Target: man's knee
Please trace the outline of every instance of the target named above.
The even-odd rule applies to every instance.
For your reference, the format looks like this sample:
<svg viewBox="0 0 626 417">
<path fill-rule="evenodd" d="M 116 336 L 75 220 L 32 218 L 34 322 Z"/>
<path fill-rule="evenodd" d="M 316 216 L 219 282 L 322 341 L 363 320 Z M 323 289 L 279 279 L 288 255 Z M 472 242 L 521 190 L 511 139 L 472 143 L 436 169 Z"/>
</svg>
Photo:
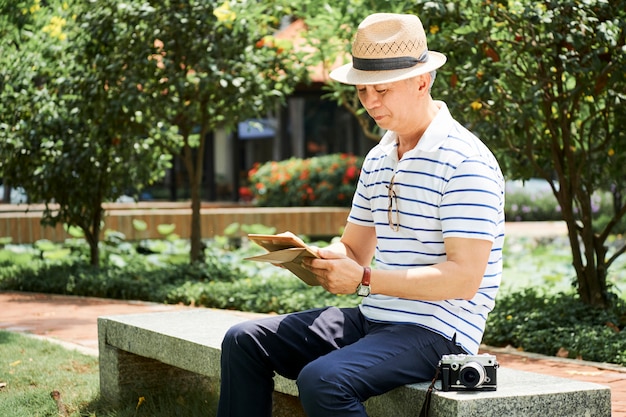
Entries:
<svg viewBox="0 0 626 417">
<path fill-rule="evenodd" d="M 355 396 L 354 391 L 346 379 L 342 377 L 338 369 L 331 367 L 323 361 L 313 361 L 304 367 L 300 373 L 296 381 L 298 388 L 300 398 L 305 410 L 312 406 L 313 404 L 325 406 L 335 407 L 339 404 L 353 401 Z"/>
<path fill-rule="evenodd" d="M 303 368 L 298 377 L 297 382 L 301 403 L 306 413 L 311 416 L 346 415 L 366 415 L 361 399 L 353 386 L 353 379 L 335 366 L 329 366 L 328 362 L 323 361 L 313 361 Z"/>
<path fill-rule="evenodd" d="M 244 322 L 236 324 L 229 328 L 225 334 L 222 343 L 222 352 L 229 351 L 235 349 L 245 349 L 253 343 L 253 335 L 257 326 L 251 321 L 249 322 Z"/>
</svg>

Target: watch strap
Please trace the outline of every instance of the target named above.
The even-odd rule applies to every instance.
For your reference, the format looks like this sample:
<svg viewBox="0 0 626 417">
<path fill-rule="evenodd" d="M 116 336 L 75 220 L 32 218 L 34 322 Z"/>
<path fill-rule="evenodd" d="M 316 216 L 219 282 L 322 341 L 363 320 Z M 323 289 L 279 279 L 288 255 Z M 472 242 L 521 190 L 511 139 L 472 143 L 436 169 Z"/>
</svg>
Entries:
<svg viewBox="0 0 626 417">
<path fill-rule="evenodd" d="M 356 293 L 357 295 L 362 297 L 366 297 L 370 295 L 370 288 L 371 268 L 369 267 L 364 267 L 362 279 L 357 288 Z"/>
<path fill-rule="evenodd" d="M 369 266 L 365 266 L 363 272 L 362 280 L 361 281 L 361 285 L 366 286 L 370 286 L 371 273 L 371 269 Z"/>
</svg>

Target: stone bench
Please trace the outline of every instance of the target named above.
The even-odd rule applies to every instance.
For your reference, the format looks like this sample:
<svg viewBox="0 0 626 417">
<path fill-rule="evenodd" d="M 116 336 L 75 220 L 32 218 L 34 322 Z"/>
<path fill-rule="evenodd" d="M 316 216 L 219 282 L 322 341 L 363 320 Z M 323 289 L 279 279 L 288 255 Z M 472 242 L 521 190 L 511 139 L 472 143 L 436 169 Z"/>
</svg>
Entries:
<svg viewBox="0 0 626 417">
<path fill-rule="evenodd" d="M 246 316 L 218 310 L 194 309 L 171 312 L 159 312 L 144 314 L 105 316 L 98 319 L 100 386 L 102 398 L 117 403 L 128 401 L 134 405 L 139 397 L 164 389 L 169 392 L 200 388 L 209 395 L 216 396 L 219 386 L 221 341 L 226 330 L 235 323 L 247 320 Z M 571 417 L 602 417 L 611 415 L 610 388 L 601 385 L 509 369 L 501 366 L 498 370 L 498 391 L 466 392 L 450 392 L 434 391 L 431 406 L 431 417 L 536 417 L 564 416 Z M 424 400 L 429 382 L 404 386 L 370 399 L 365 404 L 370 417 L 416 417 Z M 294 381 L 275 376 L 275 416 L 295 417 L 304 415 L 297 400 L 297 388 Z"/>
</svg>

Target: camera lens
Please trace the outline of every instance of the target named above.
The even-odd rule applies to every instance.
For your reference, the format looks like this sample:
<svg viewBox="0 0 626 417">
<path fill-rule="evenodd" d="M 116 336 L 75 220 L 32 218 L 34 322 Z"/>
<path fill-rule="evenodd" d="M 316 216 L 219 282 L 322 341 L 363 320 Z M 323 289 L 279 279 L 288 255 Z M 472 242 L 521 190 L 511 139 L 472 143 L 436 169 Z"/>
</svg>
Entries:
<svg viewBox="0 0 626 417">
<path fill-rule="evenodd" d="M 481 386 L 485 381 L 485 370 L 483 366 L 476 362 L 469 362 L 462 367 L 459 373 L 459 379 L 462 385 L 468 388 L 475 388 Z"/>
</svg>

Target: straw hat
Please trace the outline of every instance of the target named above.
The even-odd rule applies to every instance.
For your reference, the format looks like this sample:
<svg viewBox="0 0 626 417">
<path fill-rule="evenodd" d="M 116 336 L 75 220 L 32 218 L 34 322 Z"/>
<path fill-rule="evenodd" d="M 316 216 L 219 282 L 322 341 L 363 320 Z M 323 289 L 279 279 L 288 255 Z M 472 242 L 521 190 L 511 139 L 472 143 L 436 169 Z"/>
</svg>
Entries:
<svg viewBox="0 0 626 417">
<path fill-rule="evenodd" d="M 430 72 L 442 66 L 446 61 L 446 56 L 438 52 L 428 51 L 426 36 L 420 19 L 416 15 L 379 13 L 366 17 L 359 26 L 354 40 L 352 44 L 352 52 L 353 62 L 339 67 L 330 73 L 330 78 L 341 83 L 356 85 L 378 84 L 399 81 Z"/>
</svg>

